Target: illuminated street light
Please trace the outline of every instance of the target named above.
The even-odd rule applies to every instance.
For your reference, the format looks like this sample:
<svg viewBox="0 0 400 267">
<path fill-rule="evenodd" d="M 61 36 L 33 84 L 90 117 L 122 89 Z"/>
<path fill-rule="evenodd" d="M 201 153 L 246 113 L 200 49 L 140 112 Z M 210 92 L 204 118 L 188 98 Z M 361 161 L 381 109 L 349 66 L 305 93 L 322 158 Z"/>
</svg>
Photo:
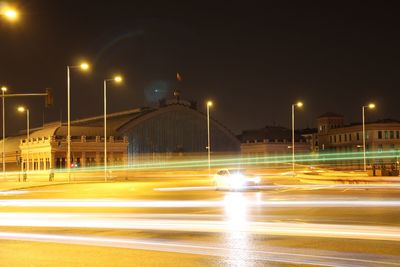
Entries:
<svg viewBox="0 0 400 267">
<path fill-rule="evenodd" d="M 121 83 L 123 79 L 122 76 L 118 76 L 120 75 L 114 77 L 114 81 L 118 83 Z"/>
<path fill-rule="evenodd" d="M 3 141 L 2 146 L 2 162 L 3 174 L 3 178 L 5 178 L 5 173 L 6 169 L 5 162 L 5 96 L 4 96 L 7 91 L 7 87 L 3 86 L 1 87 L 2 95 L 2 137 Z"/>
<path fill-rule="evenodd" d="M 103 91 L 104 97 L 104 181 L 107 182 L 107 120 L 106 118 L 107 114 L 107 82 L 111 82 L 112 81 L 116 83 L 121 83 L 123 80 L 122 76 L 118 75 L 111 79 L 105 79 L 104 82 L 104 93 Z"/>
<path fill-rule="evenodd" d="M 208 160 L 208 172 L 210 176 L 211 162 L 211 151 L 210 134 L 210 107 L 214 106 L 212 101 L 207 101 L 207 140 L 208 140 L 207 144 Z"/>
<path fill-rule="evenodd" d="M 71 159 L 71 139 L 70 120 L 71 113 L 70 108 L 70 69 L 80 69 L 83 71 L 87 71 L 89 68 L 89 64 L 85 62 L 83 62 L 79 65 L 71 66 L 67 65 L 67 163 L 68 177 L 68 181 L 70 181 L 70 177 Z"/>
<path fill-rule="evenodd" d="M 20 113 L 26 112 L 27 120 L 27 145 L 26 168 L 27 174 L 29 171 L 29 152 L 30 154 L 29 147 L 29 142 L 30 136 L 29 131 L 30 133 L 29 122 L 29 109 L 23 106 L 20 106 L 17 108 L 18 112 L 22 112 Z"/>
<path fill-rule="evenodd" d="M 373 103 L 369 103 L 368 105 L 364 106 L 362 106 L 362 122 L 363 140 L 363 167 L 364 173 L 366 170 L 366 142 L 365 125 L 365 108 L 373 109 L 377 106 Z"/>
<path fill-rule="evenodd" d="M 0 16 L 2 16 L 7 19 L 7 20 L 12 22 L 17 21 L 19 17 L 19 13 L 15 8 L 9 7 L 2 7 L 0 11 Z"/>
<path fill-rule="evenodd" d="M 81 63 L 79 67 L 83 70 L 85 71 L 89 69 L 89 64 L 85 62 Z"/>
<path fill-rule="evenodd" d="M 301 108 L 302 106 L 303 108 L 303 102 L 300 102 L 300 101 L 292 105 L 292 167 L 293 177 L 295 174 L 295 107 Z"/>
</svg>

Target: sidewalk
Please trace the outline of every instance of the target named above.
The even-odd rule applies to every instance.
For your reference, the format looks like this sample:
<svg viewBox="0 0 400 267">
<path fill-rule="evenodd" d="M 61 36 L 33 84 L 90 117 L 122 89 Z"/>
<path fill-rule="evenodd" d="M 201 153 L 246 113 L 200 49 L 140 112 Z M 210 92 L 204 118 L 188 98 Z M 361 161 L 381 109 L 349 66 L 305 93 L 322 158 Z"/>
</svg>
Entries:
<svg viewBox="0 0 400 267">
<path fill-rule="evenodd" d="M 308 174 L 301 174 L 297 175 L 297 176 L 301 182 L 315 184 L 400 184 L 400 176 L 385 176 L 377 177 L 357 174 L 353 175 L 349 173 L 350 174 L 344 175 L 345 174 L 337 175 L 331 175 L 333 174 L 328 175 Z"/>
</svg>

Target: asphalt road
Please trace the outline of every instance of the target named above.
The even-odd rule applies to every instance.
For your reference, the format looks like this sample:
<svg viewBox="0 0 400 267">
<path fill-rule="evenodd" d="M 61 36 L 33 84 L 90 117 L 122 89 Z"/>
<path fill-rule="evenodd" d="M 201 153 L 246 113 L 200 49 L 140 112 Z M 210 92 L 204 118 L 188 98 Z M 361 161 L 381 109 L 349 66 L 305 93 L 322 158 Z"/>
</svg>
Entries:
<svg viewBox="0 0 400 267">
<path fill-rule="evenodd" d="M 0 266 L 277 266 L 308 265 L 337 266 L 400 266 L 400 190 L 393 185 L 314 185 L 302 184 L 290 177 L 279 178 L 261 188 L 254 188 L 238 192 L 216 191 L 209 182 L 196 178 L 175 179 L 171 177 L 164 180 L 159 179 L 155 182 L 150 179 L 132 182 L 90 183 L 64 184 L 0 191 Z"/>
</svg>

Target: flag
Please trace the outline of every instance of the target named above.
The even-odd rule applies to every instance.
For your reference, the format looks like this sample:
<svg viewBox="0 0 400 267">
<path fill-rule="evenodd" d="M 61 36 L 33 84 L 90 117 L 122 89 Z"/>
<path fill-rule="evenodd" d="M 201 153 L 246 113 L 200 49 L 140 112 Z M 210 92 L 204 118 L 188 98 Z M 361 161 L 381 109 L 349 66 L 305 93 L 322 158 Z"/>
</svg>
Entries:
<svg viewBox="0 0 400 267">
<path fill-rule="evenodd" d="M 176 76 L 177 81 L 180 81 L 181 83 L 182 79 L 181 75 L 180 75 L 177 71 Z"/>
</svg>

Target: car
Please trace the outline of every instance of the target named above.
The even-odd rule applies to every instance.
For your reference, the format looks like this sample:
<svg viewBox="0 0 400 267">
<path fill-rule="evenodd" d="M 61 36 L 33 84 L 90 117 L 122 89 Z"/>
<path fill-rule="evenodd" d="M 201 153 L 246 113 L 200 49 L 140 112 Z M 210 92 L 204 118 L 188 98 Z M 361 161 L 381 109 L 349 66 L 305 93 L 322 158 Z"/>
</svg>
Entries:
<svg viewBox="0 0 400 267">
<path fill-rule="evenodd" d="M 250 186 L 258 186 L 261 181 L 260 177 L 247 174 L 244 169 L 231 169 L 227 168 L 225 169 L 220 169 L 214 176 L 214 184 L 217 190 L 221 189 L 238 190 L 244 189 Z"/>
</svg>

